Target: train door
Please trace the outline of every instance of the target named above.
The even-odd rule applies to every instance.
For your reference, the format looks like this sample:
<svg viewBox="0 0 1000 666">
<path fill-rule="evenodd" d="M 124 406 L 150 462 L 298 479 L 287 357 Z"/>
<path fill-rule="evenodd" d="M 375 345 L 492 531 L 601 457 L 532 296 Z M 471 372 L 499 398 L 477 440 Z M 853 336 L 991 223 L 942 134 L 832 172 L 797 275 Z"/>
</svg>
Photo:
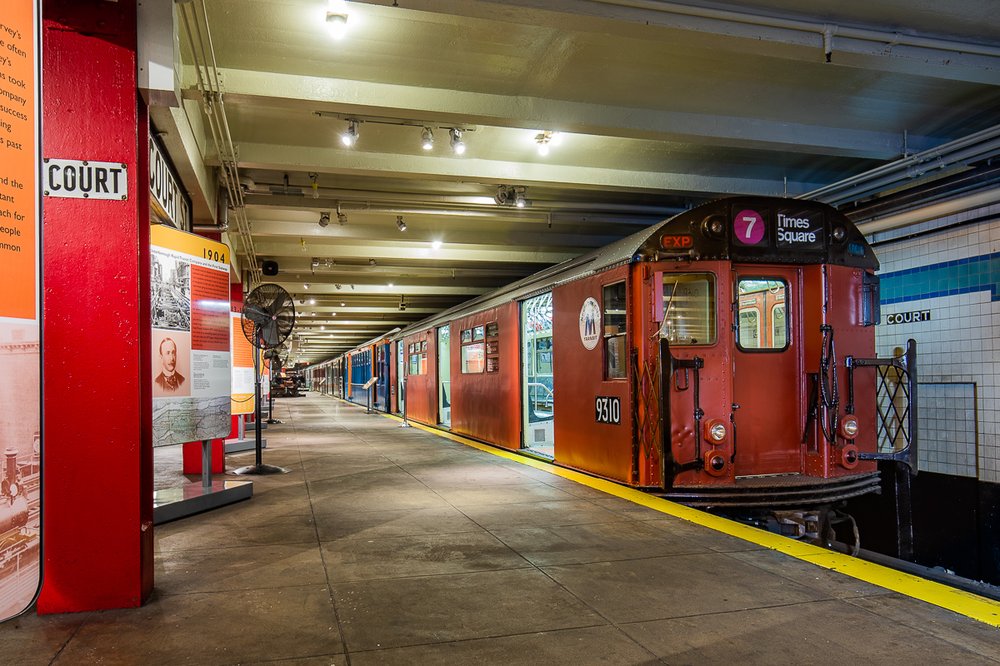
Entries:
<svg viewBox="0 0 1000 666">
<path fill-rule="evenodd" d="M 446 325 L 437 329 L 438 339 L 437 353 L 438 369 L 438 420 L 439 424 L 450 427 L 451 423 L 450 350 L 450 327 Z"/>
<path fill-rule="evenodd" d="M 548 456 L 554 456 L 554 404 L 553 381 L 553 332 L 552 293 L 547 293 L 521 302 L 521 334 L 522 356 L 521 360 L 522 376 L 522 448 Z"/>
<path fill-rule="evenodd" d="M 403 344 L 401 340 L 395 343 L 397 366 L 397 372 L 396 376 L 397 386 L 397 413 L 402 414 L 404 410 L 405 392 L 405 383 L 406 379 L 405 370 L 405 360 L 403 350 Z"/>
<path fill-rule="evenodd" d="M 376 375 L 378 379 L 376 386 L 376 393 L 374 404 L 380 411 L 389 412 L 389 407 L 388 403 L 389 371 L 388 344 L 380 342 L 376 346 L 377 368 Z"/>
<path fill-rule="evenodd" d="M 733 396 L 738 408 L 735 412 L 736 451 L 735 472 L 737 476 L 801 473 L 803 462 L 802 427 L 802 345 L 799 339 L 801 268 L 755 266 L 734 266 L 733 308 L 736 325 L 733 359 Z"/>
</svg>

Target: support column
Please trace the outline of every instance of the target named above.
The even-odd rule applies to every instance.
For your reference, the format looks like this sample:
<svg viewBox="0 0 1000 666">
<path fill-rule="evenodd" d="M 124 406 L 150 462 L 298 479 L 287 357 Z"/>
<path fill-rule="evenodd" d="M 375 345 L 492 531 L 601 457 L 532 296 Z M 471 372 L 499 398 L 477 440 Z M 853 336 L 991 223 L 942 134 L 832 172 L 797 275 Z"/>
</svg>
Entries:
<svg viewBox="0 0 1000 666">
<path fill-rule="evenodd" d="M 128 170 L 128 193 L 126 201 L 44 197 L 44 310 L 43 335 L 44 405 L 43 586 L 37 607 L 41 614 L 140 606 L 153 586 L 151 395 L 148 190 L 148 118 L 136 86 L 136 2 L 94 0 L 44 0 L 43 5 L 43 157 L 123 163 Z"/>
</svg>

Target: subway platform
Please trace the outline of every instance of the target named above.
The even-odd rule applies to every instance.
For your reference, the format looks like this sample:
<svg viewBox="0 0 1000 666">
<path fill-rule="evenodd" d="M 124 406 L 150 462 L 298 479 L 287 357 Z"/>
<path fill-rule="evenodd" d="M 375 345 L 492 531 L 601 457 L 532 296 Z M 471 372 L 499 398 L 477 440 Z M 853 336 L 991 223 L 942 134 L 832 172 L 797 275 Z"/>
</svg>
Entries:
<svg viewBox="0 0 1000 666">
<path fill-rule="evenodd" d="M 334 399 L 311 395 L 276 402 L 276 416 L 284 422 L 268 429 L 264 461 L 291 469 L 286 475 L 256 478 L 252 500 L 156 527 L 156 580 L 154 597 L 139 609 L 40 617 L 31 614 L 0 626 L 0 653 L 9 664 L 216 664 L 265 663 L 361 665 L 374 664 L 845 664 L 1000 664 L 1000 631 L 994 626 L 636 503 L 558 474 L 415 428 L 402 429 L 398 421 Z M 179 451 L 161 463 L 160 485 L 180 466 Z M 251 463 L 253 453 L 228 456 L 229 469 Z M 92 540 L 80 548 L 101 548 L 99 525 Z"/>
</svg>

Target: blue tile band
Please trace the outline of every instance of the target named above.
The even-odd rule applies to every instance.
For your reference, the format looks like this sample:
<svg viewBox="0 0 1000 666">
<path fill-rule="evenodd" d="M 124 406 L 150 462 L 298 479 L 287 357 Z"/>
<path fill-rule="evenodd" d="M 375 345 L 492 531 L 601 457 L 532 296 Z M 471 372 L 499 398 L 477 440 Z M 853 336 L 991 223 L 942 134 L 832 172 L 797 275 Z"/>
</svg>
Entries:
<svg viewBox="0 0 1000 666">
<path fill-rule="evenodd" d="M 984 255 L 880 274 L 880 300 L 882 305 L 982 291 L 990 291 L 992 301 L 1000 300 L 1000 252 Z"/>
</svg>

